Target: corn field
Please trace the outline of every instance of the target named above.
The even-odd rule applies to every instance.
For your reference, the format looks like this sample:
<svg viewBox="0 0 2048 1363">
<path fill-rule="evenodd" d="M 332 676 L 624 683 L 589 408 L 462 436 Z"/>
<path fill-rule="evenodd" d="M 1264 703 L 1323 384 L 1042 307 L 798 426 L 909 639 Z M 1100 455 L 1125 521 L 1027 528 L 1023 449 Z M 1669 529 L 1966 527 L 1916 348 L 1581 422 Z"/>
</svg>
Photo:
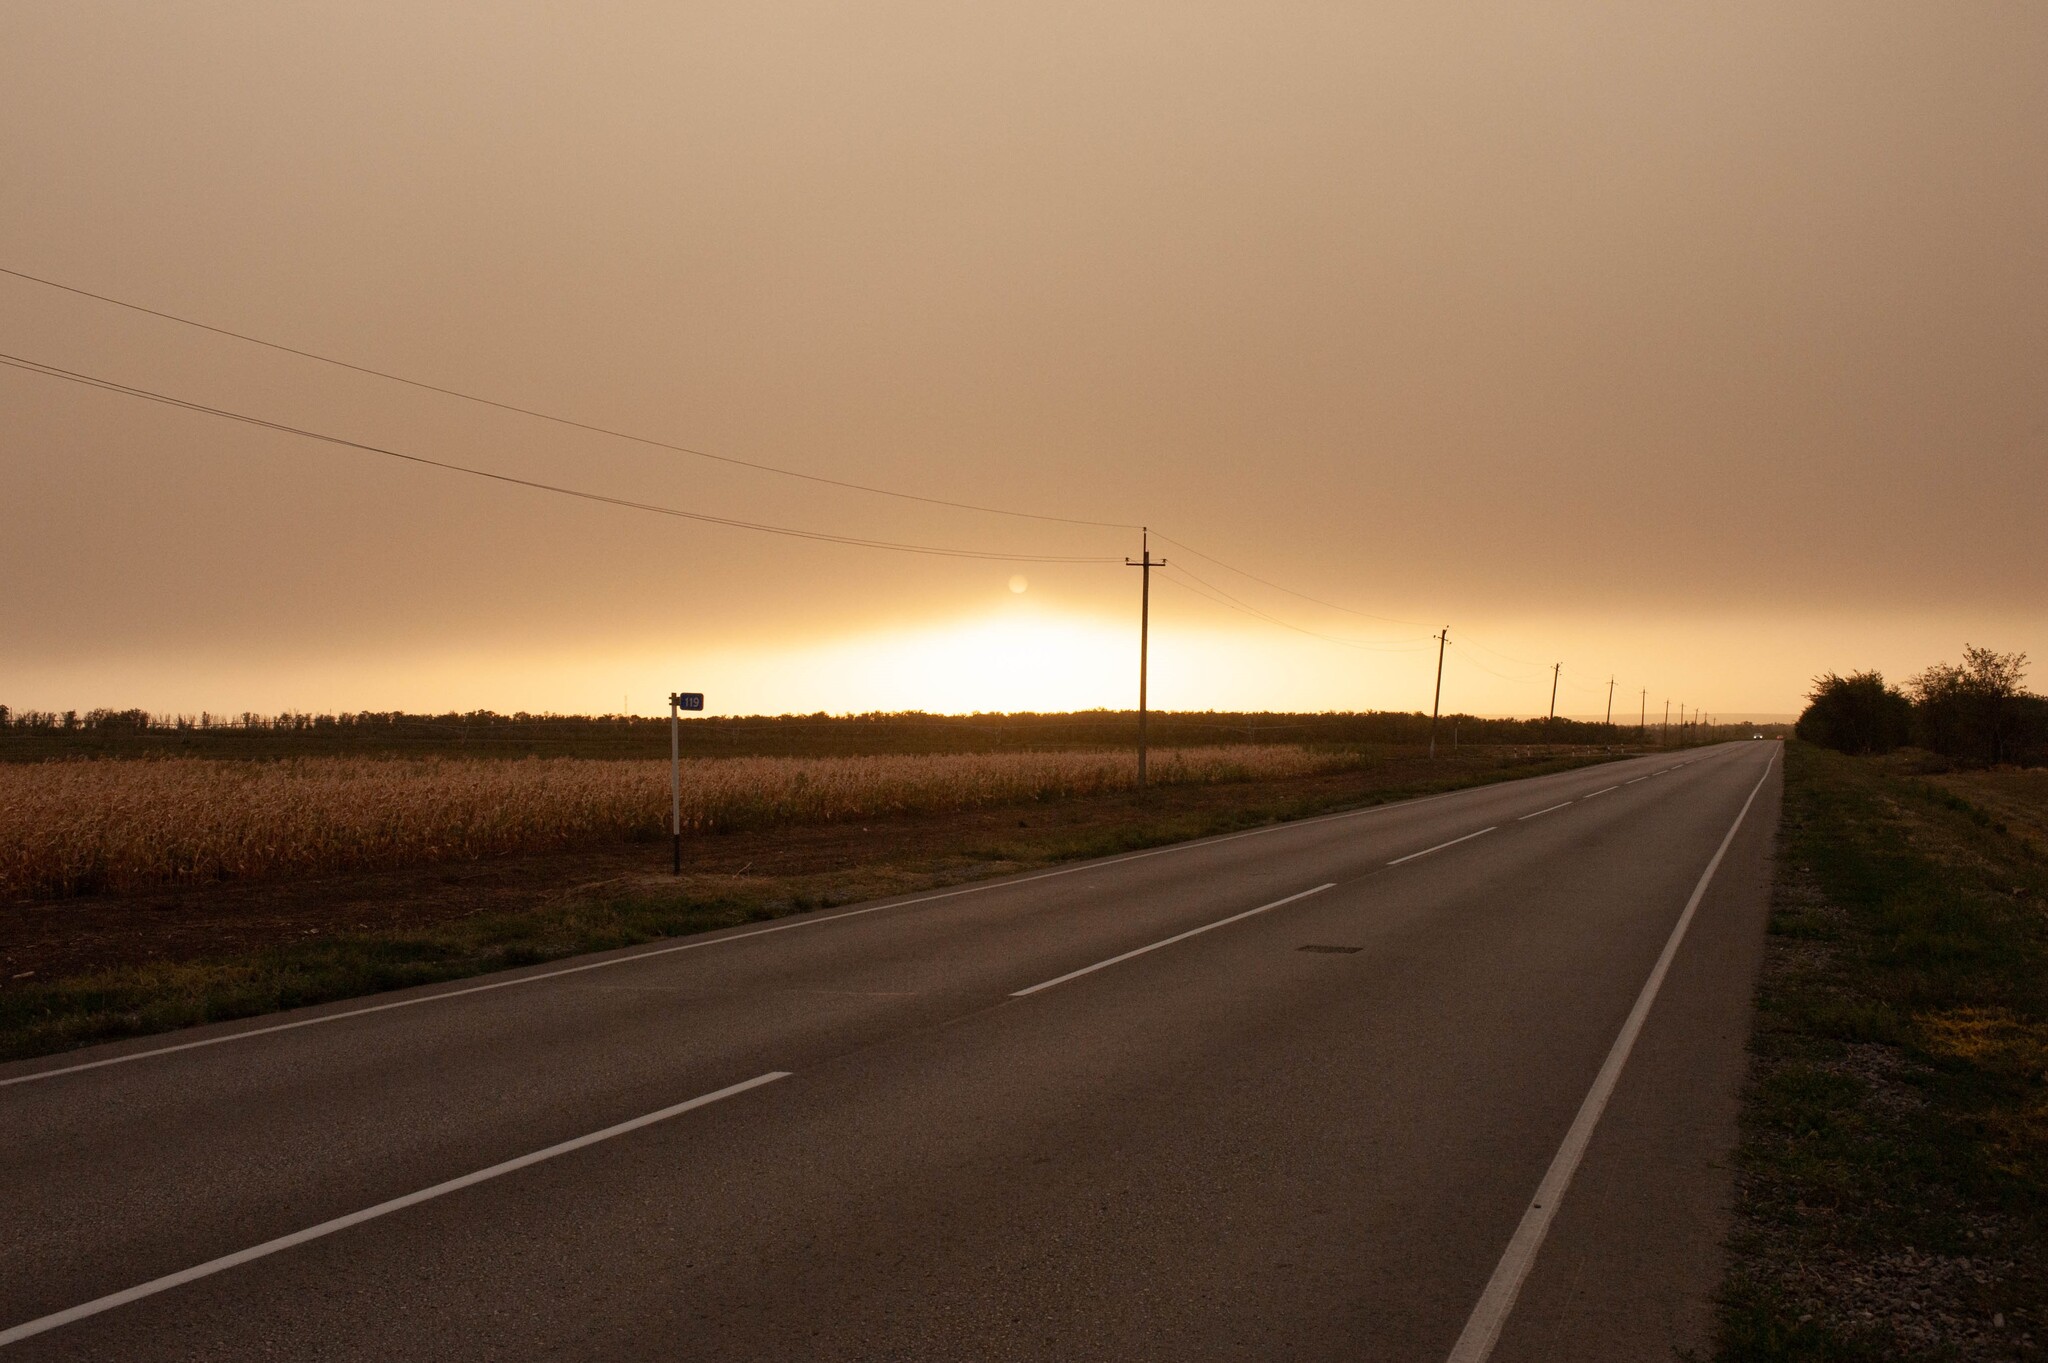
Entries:
<svg viewBox="0 0 2048 1363">
<path fill-rule="evenodd" d="M 243 879 L 325 874 L 562 849 L 659 835 L 666 832 L 670 799 L 668 762 L 549 758 L 506 760 L 318 757 L 266 762 L 187 759 L 0 764 L 0 899 L 49 898 Z M 1134 785 L 1134 761 L 1128 752 L 1062 751 L 819 758 L 747 757 L 686 761 L 683 774 L 684 827 L 701 831 L 837 821 L 905 812 L 938 812 L 1117 791 Z M 1353 755 L 1290 746 L 1236 745 L 1156 751 L 1148 774 L 1158 785 L 1306 775 L 1354 766 Z"/>
</svg>

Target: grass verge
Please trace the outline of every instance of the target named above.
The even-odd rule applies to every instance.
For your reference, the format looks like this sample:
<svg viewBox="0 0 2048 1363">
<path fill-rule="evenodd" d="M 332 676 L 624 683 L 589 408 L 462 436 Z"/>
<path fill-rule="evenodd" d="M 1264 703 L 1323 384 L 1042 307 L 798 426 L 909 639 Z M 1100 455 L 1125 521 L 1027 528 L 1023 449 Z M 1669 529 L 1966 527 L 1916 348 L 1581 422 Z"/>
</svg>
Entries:
<svg viewBox="0 0 2048 1363">
<path fill-rule="evenodd" d="M 534 902 L 511 909 L 278 941 L 260 947 L 170 960 L 144 960 L 0 986 L 0 1059 L 26 1058 L 96 1042 L 257 1015 L 766 920 L 798 912 L 908 893 L 1470 786 L 1533 776 L 1605 760 L 1603 753 L 1465 757 L 1433 764 L 1397 760 L 1368 767 L 1336 781 L 1275 781 L 1163 788 L 1147 796 L 1091 797 L 1017 807 L 1029 820 L 982 812 L 952 824 L 936 818 L 899 824 L 879 848 L 850 848 L 842 863 L 797 874 L 696 873 L 677 878 L 639 873 L 534 896 Z"/>
<path fill-rule="evenodd" d="M 2048 1357 L 2048 914 L 2048 869 L 2034 846 L 1964 797 L 1883 764 L 1789 743 L 1780 859 L 1739 1149 L 1737 1221 L 1721 1303 L 1718 1357 L 1725 1363 L 1956 1363 Z"/>
</svg>

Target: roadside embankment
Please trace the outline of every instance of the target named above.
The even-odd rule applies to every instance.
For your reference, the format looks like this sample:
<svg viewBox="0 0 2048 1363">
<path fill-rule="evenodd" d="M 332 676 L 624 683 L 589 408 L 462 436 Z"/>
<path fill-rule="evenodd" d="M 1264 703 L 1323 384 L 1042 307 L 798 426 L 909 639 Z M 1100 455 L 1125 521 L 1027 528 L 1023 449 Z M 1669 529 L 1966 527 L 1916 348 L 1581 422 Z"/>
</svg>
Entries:
<svg viewBox="0 0 2048 1363">
<path fill-rule="evenodd" d="M 1797 1360 L 1832 1363 L 1968 1363 L 2048 1357 L 2048 864 L 2013 819 L 2042 825 L 2048 785 L 2009 778 L 1993 783 L 2008 808 L 1995 815 L 1953 783 L 1938 785 L 1883 762 L 1791 743 L 1777 879 L 1739 1156 L 1737 1225 L 1722 1306 L 1719 1357 L 1727 1363 Z"/>
</svg>

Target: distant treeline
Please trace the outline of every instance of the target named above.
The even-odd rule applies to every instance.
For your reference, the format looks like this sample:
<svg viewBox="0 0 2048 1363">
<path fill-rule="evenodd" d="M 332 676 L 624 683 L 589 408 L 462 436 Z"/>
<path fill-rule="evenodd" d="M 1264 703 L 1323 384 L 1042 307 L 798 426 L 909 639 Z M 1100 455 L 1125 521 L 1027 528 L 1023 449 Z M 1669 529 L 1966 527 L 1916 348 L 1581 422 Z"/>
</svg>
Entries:
<svg viewBox="0 0 2048 1363">
<path fill-rule="evenodd" d="M 2048 764 L 2048 698 L 2023 690 L 2027 655 L 1966 646 L 1961 664 L 1936 664 L 1895 689 L 1876 670 L 1817 678 L 1795 732 L 1802 739 L 1853 754 L 1886 753 L 1906 746 L 1916 746 L 1963 764 Z"/>
<path fill-rule="evenodd" d="M 142 710 L 14 711 L 0 705 L 0 760 L 34 760 L 51 757 L 169 755 L 235 757 L 378 753 L 622 757 L 666 757 L 671 739 L 668 717 L 502 714 L 486 711 L 433 715 L 388 713 L 158 716 Z M 1134 745 L 1138 722 L 1134 711 L 1093 710 L 1073 713 L 938 715 L 916 712 L 691 718 L 680 726 L 687 755 L 813 755 L 1086 748 Z M 1394 712 L 1321 713 L 1154 712 L 1149 721 L 1150 742 L 1164 748 L 1223 743 L 1414 744 L 1427 742 L 1431 725 L 1427 714 Z M 1659 740 L 1662 730 L 1564 720 L 1486 719 L 1454 714 L 1438 722 L 1439 745 L 1620 744 Z M 1751 726 L 1689 726 L 1668 732 L 1672 743 L 1749 735 Z"/>
</svg>

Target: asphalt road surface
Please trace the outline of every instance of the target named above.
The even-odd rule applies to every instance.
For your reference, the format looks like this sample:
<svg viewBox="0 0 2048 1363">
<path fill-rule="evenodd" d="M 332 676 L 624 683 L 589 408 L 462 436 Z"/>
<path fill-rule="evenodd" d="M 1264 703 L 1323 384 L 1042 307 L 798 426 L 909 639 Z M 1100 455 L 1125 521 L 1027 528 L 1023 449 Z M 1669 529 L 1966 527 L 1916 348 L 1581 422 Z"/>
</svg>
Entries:
<svg viewBox="0 0 2048 1363">
<path fill-rule="evenodd" d="M 1084 1359 L 1659 1360 L 1706 1339 L 1779 795 L 1776 743 L 1750 742 L 1604 765 L 490 977 L 0 1066 L 0 1345 L 8 1359 Z"/>
</svg>

